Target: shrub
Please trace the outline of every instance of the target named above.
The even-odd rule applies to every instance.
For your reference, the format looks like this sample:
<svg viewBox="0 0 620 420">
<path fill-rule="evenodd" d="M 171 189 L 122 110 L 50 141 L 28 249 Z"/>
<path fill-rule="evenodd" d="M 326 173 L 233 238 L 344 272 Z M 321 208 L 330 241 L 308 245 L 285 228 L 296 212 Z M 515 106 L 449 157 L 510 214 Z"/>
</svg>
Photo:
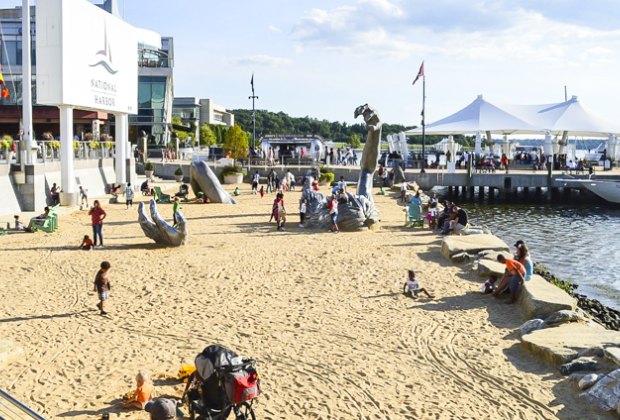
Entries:
<svg viewBox="0 0 620 420">
<path fill-rule="evenodd" d="M 92 149 L 99 149 L 100 147 L 100 143 L 97 141 L 92 141 L 89 143 L 89 147 Z"/>
<path fill-rule="evenodd" d="M 184 175 L 183 169 L 182 169 L 180 165 L 175 171 L 174 174 L 175 175 L 179 176 Z"/>
<path fill-rule="evenodd" d="M 232 165 L 227 165 L 222 168 L 221 175 L 223 177 L 227 175 L 239 174 L 240 173 L 245 174 L 240 166 Z"/>
<path fill-rule="evenodd" d="M 154 169 L 154 165 L 149 161 L 147 161 L 144 166 L 144 169 L 147 171 L 153 171 Z"/>
<path fill-rule="evenodd" d="M 332 172 L 322 172 L 322 170 L 319 179 L 319 183 L 324 183 L 330 185 L 334 182 L 335 176 L 336 175 Z"/>
<path fill-rule="evenodd" d="M 61 142 L 59 141 L 52 141 L 51 144 L 52 149 L 56 150 L 60 148 L 61 146 Z"/>
</svg>

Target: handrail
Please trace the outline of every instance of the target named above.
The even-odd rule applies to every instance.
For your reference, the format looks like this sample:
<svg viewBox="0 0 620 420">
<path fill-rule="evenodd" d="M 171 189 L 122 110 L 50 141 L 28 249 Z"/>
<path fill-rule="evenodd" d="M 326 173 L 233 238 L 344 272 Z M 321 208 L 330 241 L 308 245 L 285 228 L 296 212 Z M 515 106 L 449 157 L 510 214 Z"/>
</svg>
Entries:
<svg viewBox="0 0 620 420">
<path fill-rule="evenodd" d="M 45 418 L 13 397 L 9 394 L 1 389 L 0 390 L 0 396 L 3 397 L 11 403 L 17 408 L 22 411 L 31 418 L 39 420 L 46 420 Z M 4 413 L 0 411 L 0 418 L 8 418 L 6 419 L 15 418 L 10 415 L 12 414 L 14 415 L 16 413 Z"/>
</svg>

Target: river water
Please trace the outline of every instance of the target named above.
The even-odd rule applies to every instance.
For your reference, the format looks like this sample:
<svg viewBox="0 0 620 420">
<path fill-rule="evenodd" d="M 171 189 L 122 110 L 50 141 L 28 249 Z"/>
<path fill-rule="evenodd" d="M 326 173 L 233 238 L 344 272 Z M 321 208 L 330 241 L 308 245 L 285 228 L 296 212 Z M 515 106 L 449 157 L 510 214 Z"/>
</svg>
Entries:
<svg viewBox="0 0 620 420">
<path fill-rule="evenodd" d="M 575 205 L 527 204 L 477 202 L 473 201 L 465 203 L 457 201 L 467 210 L 471 224 L 485 226 L 512 247 L 516 240 L 523 239 L 528 245 L 533 261 L 542 263 L 557 277 L 578 284 L 577 292 L 599 300 L 606 305 L 620 310 L 620 208 L 605 204 Z"/>
</svg>

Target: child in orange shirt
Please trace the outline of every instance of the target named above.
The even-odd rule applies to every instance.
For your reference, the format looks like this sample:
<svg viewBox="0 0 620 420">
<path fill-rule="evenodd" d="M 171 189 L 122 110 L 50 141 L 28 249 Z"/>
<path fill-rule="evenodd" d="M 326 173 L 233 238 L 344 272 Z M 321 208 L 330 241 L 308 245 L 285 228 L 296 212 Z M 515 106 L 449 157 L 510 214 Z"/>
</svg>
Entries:
<svg viewBox="0 0 620 420">
<path fill-rule="evenodd" d="M 84 235 L 84 237 L 80 247 L 81 250 L 91 250 L 93 247 L 93 243 L 92 239 L 90 239 L 88 235 Z"/>
<path fill-rule="evenodd" d="M 136 389 L 128 394 L 128 399 L 123 402 L 123 408 L 132 408 L 143 409 L 146 404 L 153 396 L 153 386 L 147 373 L 140 370 L 136 376 Z"/>
</svg>

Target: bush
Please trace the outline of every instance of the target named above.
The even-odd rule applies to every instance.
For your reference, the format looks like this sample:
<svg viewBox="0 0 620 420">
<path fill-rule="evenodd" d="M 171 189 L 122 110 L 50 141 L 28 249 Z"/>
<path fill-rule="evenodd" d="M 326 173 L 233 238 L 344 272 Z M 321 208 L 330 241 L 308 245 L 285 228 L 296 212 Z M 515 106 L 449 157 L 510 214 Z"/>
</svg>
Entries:
<svg viewBox="0 0 620 420">
<path fill-rule="evenodd" d="M 336 175 L 332 172 L 324 172 L 322 170 L 319 178 L 319 182 L 322 183 L 330 185 L 334 182 L 335 176 Z"/>
<path fill-rule="evenodd" d="M 223 177 L 229 175 L 237 174 L 241 173 L 245 175 L 241 167 L 240 166 L 232 165 L 227 165 L 222 168 L 221 175 Z"/>
<path fill-rule="evenodd" d="M 174 175 L 175 175 L 179 176 L 184 175 L 183 169 L 180 166 L 175 170 Z"/>
<path fill-rule="evenodd" d="M 144 169 L 147 171 L 153 171 L 154 169 L 154 165 L 149 161 L 147 161 L 144 166 Z"/>
</svg>

